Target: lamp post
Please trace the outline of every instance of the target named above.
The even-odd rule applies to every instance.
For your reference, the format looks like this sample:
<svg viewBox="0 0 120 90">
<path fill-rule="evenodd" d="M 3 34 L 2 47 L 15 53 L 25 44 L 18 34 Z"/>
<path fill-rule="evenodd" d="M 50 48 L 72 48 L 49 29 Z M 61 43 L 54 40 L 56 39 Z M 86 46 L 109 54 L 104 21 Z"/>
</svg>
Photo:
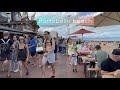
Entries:
<svg viewBox="0 0 120 90">
<path fill-rule="evenodd" d="M 70 35 L 70 31 L 69 27 L 70 25 L 68 23 L 68 38 Z M 70 16 L 68 13 L 68 21 L 70 17 Z"/>
</svg>

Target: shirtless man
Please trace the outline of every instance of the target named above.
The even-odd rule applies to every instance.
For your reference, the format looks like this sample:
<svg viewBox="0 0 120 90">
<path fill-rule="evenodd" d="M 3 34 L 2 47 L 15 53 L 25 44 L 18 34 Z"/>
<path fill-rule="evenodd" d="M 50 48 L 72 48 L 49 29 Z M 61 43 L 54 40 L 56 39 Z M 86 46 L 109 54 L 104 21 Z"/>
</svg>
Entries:
<svg viewBox="0 0 120 90">
<path fill-rule="evenodd" d="M 54 66 L 55 60 L 55 52 L 54 54 L 55 47 L 55 43 L 54 39 L 51 38 L 50 33 L 51 32 L 45 31 L 44 34 L 45 39 L 44 42 L 44 53 L 42 61 L 42 76 L 44 79 L 45 75 L 45 66 L 47 62 L 48 61 L 52 68 L 52 72 L 54 74 L 50 77 L 53 78 L 55 77 L 55 64 Z"/>
</svg>

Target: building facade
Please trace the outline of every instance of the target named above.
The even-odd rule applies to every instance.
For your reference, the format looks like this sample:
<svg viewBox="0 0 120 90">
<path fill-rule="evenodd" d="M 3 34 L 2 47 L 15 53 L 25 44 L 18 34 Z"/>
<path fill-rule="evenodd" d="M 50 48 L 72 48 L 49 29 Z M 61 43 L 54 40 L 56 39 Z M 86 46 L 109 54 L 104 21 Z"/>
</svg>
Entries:
<svg viewBox="0 0 120 90">
<path fill-rule="evenodd" d="M 0 25 L 6 27 L 18 30 L 19 32 L 19 30 L 22 31 L 26 30 L 30 31 L 28 30 L 35 32 L 37 31 L 38 27 L 36 23 L 37 22 L 33 20 L 29 20 L 28 13 L 26 12 L 21 12 L 23 13 L 19 12 L 0 12 Z"/>
</svg>

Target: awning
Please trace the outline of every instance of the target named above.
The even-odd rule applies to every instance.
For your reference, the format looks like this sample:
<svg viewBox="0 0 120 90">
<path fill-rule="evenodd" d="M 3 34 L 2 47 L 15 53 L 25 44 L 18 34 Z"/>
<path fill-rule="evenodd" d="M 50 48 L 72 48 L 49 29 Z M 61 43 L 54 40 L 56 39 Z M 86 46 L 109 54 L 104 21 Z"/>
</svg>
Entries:
<svg viewBox="0 0 120 90">
<path fill-rule="evenodd" d="M 6 30 L 4 30 L 0 29 L 0 32 L 8 31 L 9 33 L 14 34 L 23 34 L 23 33 L 10 31 Z"/>
<path fill-rule="evenodd" d="M 17 33 L 24 34 L 36 34 L 36 32 L 27 31 L 23 31 L 10 28 L 6 27 L 0 26 L 0 31 L 4 32 L 2 31 L 8 31 L 12 33 L 16 33 L 17 35 Z"/>
</svg>

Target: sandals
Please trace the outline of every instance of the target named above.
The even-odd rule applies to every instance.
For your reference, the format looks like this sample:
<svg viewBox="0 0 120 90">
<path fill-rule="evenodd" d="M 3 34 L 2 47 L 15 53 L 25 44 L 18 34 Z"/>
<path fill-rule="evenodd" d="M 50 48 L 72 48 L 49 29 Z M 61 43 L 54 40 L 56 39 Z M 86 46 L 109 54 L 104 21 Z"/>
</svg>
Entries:
<svg viewBox="0 0 120 90">
<path fill-rule="evenodd" d="M 55 78 L 55 76 L 51 76 L 50 78 Z"/>
<path fill-rule="evenodd" d="M 26 76 L 30 75 L 29 74 L 29 72 L 26 72 Z"/>
<path fill-rule="evenodd" d="M 12 75 L 7 75 L 7 78 L 10 78 L 11 76 Z"/>
<path fill-rule="evenodd" d="M 75 72 L 74 68 L 73 71 L 74 72 Z"/>
<path fill-rule="evenodd" d="M 74 70 L 77 72 L 77 69 Z"/>
</svg>

